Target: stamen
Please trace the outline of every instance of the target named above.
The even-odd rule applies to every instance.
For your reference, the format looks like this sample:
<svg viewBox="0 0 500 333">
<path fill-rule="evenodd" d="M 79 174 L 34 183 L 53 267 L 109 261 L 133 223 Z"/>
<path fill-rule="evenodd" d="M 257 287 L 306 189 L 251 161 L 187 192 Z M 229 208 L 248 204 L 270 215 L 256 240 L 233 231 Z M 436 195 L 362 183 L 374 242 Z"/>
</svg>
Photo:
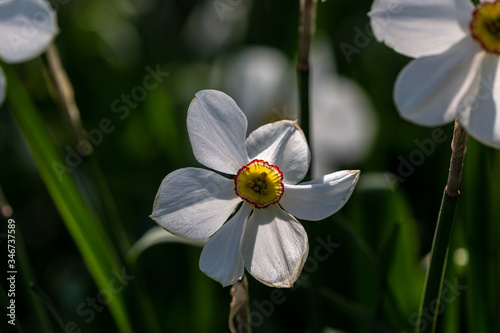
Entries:
<svg viewBox="0 0 500 333">
<path fill-rule="evenodd" d="M 277 166 L 269 164 L 268 162 L 261 160 L 254 160 L 240 169 L 234 179 L 235 183 L 235 190 L 236 194 L 246 201 L 253 204 L 257 208 L 264 208 L 272 204 L 276 203 L 280 200 L 284 190 L 282 173 Z"/>
<path fill-rule="evenodd" d="M 470 24 L 471 35 L 482 47 L 486 51 L 492 53 L 500 54 L 500 0 L 493 2 L 483 2 L 474 10 Z"/>
</svg>

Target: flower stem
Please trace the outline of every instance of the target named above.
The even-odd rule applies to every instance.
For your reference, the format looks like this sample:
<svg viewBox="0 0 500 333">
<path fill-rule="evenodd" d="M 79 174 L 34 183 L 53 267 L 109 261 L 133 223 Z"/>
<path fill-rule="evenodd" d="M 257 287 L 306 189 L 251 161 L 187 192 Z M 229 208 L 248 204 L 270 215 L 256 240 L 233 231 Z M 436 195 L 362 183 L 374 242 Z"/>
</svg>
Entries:
<svg viewBox="0 0 500 333">
<path fill-rule="evenodd" d="M 462 174 L 463 166 L 465 155 L 467 148 L 468 134 L 456 119 L 452 145 L 452 158 L 451 156 L 449 175 L 447 185 L 445 191 L 448 196 L 453 197 L 458 197 L 460 193 L 459 188 Z"/>
<path fill-rule="evenodd" d="M 299 103 L 300 109 L 300 125 L 304 133 L 306 140 L 310 145 L 310 87 L 309 82 L 310 68 L 309 57 L 311 41 L 315 28 L 316 10 L 317 0 L 300 0 L 300 14 L 299 37 L 299 54 L 297 66 L 298 78 Z M 310 164 L 308 172 L 305 178 L 305 181 L 311 179 L 311 172 L 312 168 Z"/>
<path fill-rule="evenodd" d="M 231 288 L 230 293 L 232 297 L 230 305 L 229 326 L 231 333 L 251 333 L 251 322 L 249 306 L 249 301 L 248 282 L 245 274 L 242 279 L 234 284 Z M 236 319 L 237 327 L 234 326 L 233 319 Z"/>
<path fill-rule="evenodd" d="M 436 331 L 437 317 L 439 313 L 441 293 L 447 258 L 450 239 L 454 216 L 459 194 L 459 189 L 465 155 L 467 147 L 468 134 L 456 119 L 452 143 L 452 152 L 448 180 L 443 197 L 432 246 L 430 261 L 424 288 L 424 294 L 420 307 L 415 333 L 432 332 Z M 432 324 L 426 321 L 432 319 Z"/>
<path fill-rule="evenodd" d="M 312 156 L 314 151 L 310 137 L 310 62 L 309 60 L 311 43 L 315 28 L 317 0 L 300 0 L 299 44 L 297 70 L 300 114 L 300 118 L 299 122 L 310 149 Z M 307 291 L 308 301 L 309 331 L 314 332 L 320 332 L 323 328 L 321 314 L 320 310 L 318 306 L 319 302 L 318 295 L 319 275 L 317 271 L 311 277 L 311 288 Z M 313 228 L 309 225 L 308 229 L 309 239 L 316 239 L 317 228 Z M 312 157 L 308 170 L 303 180 L 307 181 L 312 179 Z"/>
</svg>

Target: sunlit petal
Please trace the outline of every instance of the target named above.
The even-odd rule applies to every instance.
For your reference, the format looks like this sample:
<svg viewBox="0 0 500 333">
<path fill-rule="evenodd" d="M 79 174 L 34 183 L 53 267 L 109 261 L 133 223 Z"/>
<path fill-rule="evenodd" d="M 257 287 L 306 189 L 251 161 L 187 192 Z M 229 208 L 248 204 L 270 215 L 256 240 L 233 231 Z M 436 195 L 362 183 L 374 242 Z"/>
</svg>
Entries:
<svg viewBox="0 0 500 333">
<path fill-rule="evenodd" d="M 462 41 L 443 54 L 415 59 L 401 71 L 395 85 L 395 102 L 400 112 L 403 117 L 418 124 L 430 126 L 438 126 L 451 122 L 467 105 L 467 100 L 475 96 L 477 91 L 480 65 L 485 55 L 478 44 L 470 38 L 464 38 Z"/>
<path fill-rule="evenodd" d="M 284 211 L 277 204 L 264 209 L 256 209 L 248 220 L 243 243 L 243 255 L 245 266 L 249 273 L 264 284 L 274 287 L 291 287 L 300 274 L 308 253 L 308 242 L 306 233 L 303 227 L 295 218 Z"/>
<path fill-rule="evenodd" d="M 459 117 L 460 122 L 470 133 L 474 138 L 491 147 L 500 148 L 500 84 L 498 80 L 500 77 L 500 69 L 498 55 L 488 54 L 485 58 L 482 64 L 479 82 L 479 89 L 476 96 L 471 102 L 470 108 L 460 114 Z"/>
<path fill-rule="evenodd" d="M 187 118 L 187 128 L 194 154 L 197 160 L 204 165 L 215 170 L 229 174 L 236 174 L 241 167 L 249 162 L 246 151 L 245 142 L 247 126 L 247 119 L 243 113 L 233 100 L 227 95 L 221 92 L 213 90 L 203 90 L 198 92 L 189 107 Z"/>
<path fill-rule="evenodd" d="M 316 221 L 326 218 L 341 209 L 350 197 L 359 178 L 359 171 L 355 170 L 348 170 L 346 171 L 340 171 L 297 185 L 287 185 L 281 200 L 280 205 L 289 213 L 300 219 Z"/>
<path fill-rule="evenodd" d="M 244 272 L 244 263 L 241 249 L 245 226 L 249 215 L 253 208 L 253 206 L 245 202 L 237 213 L 216 232 L 210 239 L 203 249 L 200 259 L 200 269 L 206 274 L 217 281 L 221 283 L 224 287 L 233 284 L 243 276 Z"/>
<path fill-rule="evenodd" d="M 179 236 L 194 239 L 202 239 L 210 237 L 221 227 L 241 200 L 234 192 L 234 183 L 232 179 L 228 179 L 211 171 L 195 168 L 183 168 L 175 171 L 167 175 L 162 182 L 156 197 L 151 218 L 168 231 Z"/>
<path fill-rule="evenodd" d="M 369 14 L 373 32 L 378 40 L 384 42 L 399 53 L 412 57 L 418 57 L 442 53 L 469 34 L 468 26 L 473 8 L 471 1 L 463 0 L 421 0 L 417 1 L 409 0 L 394 1 L 390 0 L 375 1 Z"/>
<path fill-rule="evenodd" d="M 257 129 L 250 134 L 247 140 L 247 148 L 250 159 L 261 159 L 278 166 L 283 173 L 285 183 L 295 184 L 304 178 L 310 163 L 310 154 L 305 137 L 302 131 L 295 122 L 284 120 L 262 126 Z"/>
</svg>

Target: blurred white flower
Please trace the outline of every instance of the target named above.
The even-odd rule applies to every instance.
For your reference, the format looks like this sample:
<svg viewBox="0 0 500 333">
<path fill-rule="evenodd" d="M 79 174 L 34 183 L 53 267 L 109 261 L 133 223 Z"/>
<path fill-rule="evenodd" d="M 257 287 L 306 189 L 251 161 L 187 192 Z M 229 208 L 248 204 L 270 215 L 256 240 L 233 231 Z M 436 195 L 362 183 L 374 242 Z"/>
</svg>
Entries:
<svg viewBox="0 0 500 333">
<path fill-rule="evenodd" d="M 47 2 L 43 0 L 2 0 L 0 3 L 0 58 L 7 63 L 17 63 L 26 61 L 34 58 L 42 53 L 52 40 L 58 31 L 55 13 Z M 5 91 L 6 83 L 4 75 L 0 68 L 0 105 L 5 97 Z"/>
<path fill-rule="evenodd" d="M 247 27 L 248 18 L 252 1 L 249 0 L 236 2 L 235 1 L 205 0 L 198 3 L 193 10 L 189 17 L 183 30 L 183 34 L 189 46 L 194 50 L 201 53 L 214 53 L 225 47 L 242 39 Z"/>
<path fill-rule="evenodd" d="M 374 140 L 376 134 L 377 124 L 374 111 L 368 98 L 363 90 L 356 82 L 335 73 L 335 62 L 330 45 L 325 39 L 320 37 L 314 40 L 311 52 L 311 128 L 310 132 L 313 148 L 313 175 L 321 175 L 333 169 L 340 163 L 350 164 L 360 160 L 367 154 Z M 294 97 L 293 102 L 298 106 L 298 97 Z"/>
<path fill-rule="evenodd" d="M 217 85 L 235 99 L 246 115 L 249 123 L 249 129 L 253 130 L 262 125 L 272 121 L 286 119 L 292 119 L 290 113 L 289 118 L 279 114 L 280 110 L 272 110 L 281 102 L 285 102 L 284 79 L 290 69 L 288 60 L 285 55 L 275 49 L 268 47 L 255 46 L 246 48 L 232 56 L 219 58 L 215 64 L 213 74 L 218 74 L 217 81 Z"/>
<path fill-rule="evenodd" d="M 317 176 L 330 172 L 343 163 L 353 163 L 363 158 L 369 150 L 376 133 L 376 121 L 372 107 L 365 93 L 356 83 L 335 73 L 334 59 L 330 44 L 320 36 L 314 40 L 311 53 L 311 76 L 311 138 L 313 150 L 313 175 Z M 268 47 L 255 46 L 247 48 L 232 57 L 220 59 L 216 65 L 214 85 L 219 87 L 233 96 L 248 117 L 250 130 L 262 124 L 282 119 L 298 119 L 298 102 L 295 64 L 291 62 L 278 50 Z"/>
<path fill-rule="evenodd" d="M 418 124 L 428 126 L 437 126 L 452 122 L 456 117 L 472 136 L 487 145 L 500 148 L 500 115 L 498 110 L 500 102 L 500 86 L 498 82 L 500 71 L 499 61 L 500 47 L 500 1 L 483 1 L 475 8 L 470 0 L 401 0 L 397 4 L 390 0 L 379 0 L 374 3 L 370 13 L 372 28 L 377 39 L 384 42 L 401 54 L 415 58 L 402 70 L 396 81 L 394 95 L 396 105 L 402 117 Z"/>
<path fill-rule="evenodd" d="M 183 168 L 168 174 L 163 181 L 156 197 L 151 218 L 168 231 L 179 236 L 192 239 L 209 239 L 202 252 L 200 260 L 200 269 L 224 286 L 231 285 L 243 277 L 244 269 L 264 284 L 276 287 L 291 287 L 299 276 L 308 254 L 308 241 L 304 228 L 295 218 L 314 221 L 324 219 L 339 210 L 348 200 L 359 177 L 359 171 L 340 171 L 297 185 L 306 174 L 310 161 L 310 154 L 304 135 L 295 122 L 285 120 L 272 123 L 258 128 L 245 139 L 247 130 L 247 119 L 234 101 L 224 93 L 213 90 L 205 90 L 197 93 L 188 110 L 187 129 L 195 157 L 202 164 L 214 170 L 235 177 L 227 178 L 215 172 L 198 168 Z"/>
</svg>

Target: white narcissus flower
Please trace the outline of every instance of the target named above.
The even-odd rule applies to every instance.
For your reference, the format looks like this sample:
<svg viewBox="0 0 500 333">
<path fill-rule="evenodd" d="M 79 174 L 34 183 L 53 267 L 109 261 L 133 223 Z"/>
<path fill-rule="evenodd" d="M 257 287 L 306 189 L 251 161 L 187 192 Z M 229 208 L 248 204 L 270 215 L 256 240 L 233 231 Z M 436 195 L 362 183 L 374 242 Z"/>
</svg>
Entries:
<svg viewBox="0 0 500 333">
<path fill-rule="evenodd" d="M 29 60 L 41 54 L 52 40 L 58 31 L 55 13 L 47 2 L 43 0 L 0 0 L 0 58 L 7 63 L 17 63 Z M 0 105 L 5 97 L 5 90 L 6 82 L 3 73 L 0 68 Z"/>
<path fill-rule="evenodd" d="M 359 171 L 339 171 L 308 182 L 297 184 L 305 177 L 310 161 L 310 153 L 304 135 L 295 122 L 286 120 L 264 125 L 254 131 L 246 138 L 247 118 L 232 99 L 224 93 L 213 90 L 204 90 L 197 93 L 188 110 L 187 127 L 195 158 L 202 164 L 216 171 L 234 176 L 229 179 L 215 172 L 198 168 L 183 168 L 168 174 L 163 181 L 156 197 L 151 218 L 168 231 L 181 237 L 193 239 L 209 239 L 202 252 L 200 260 L 200 269 L 224 286 L 232 285 L 244 275 L 244 268 L 257 279 L 267 285 L 277 287 L 291 287 L 298 277 L 308 255 L 308 241 L 304 228 L 295 218 L 314 221 L 324 219 L 339 210 L 348 200 L 359 177 Z"/>
<path fill-rule="evenodd" d="M 397 107 L 403 117 L 418 124 L 429 126 L 439 126 L 450 122 L 457 118 L 472 136 L 489 146 L 500 148 L 500 68 L 499 64 L 500 44 L 500 1 L 483 1 L 475 8 L 470 0 L 401 0 L 396 2 L 389 0 L 379 0 L 374 2 L 370 14 L 372 27 L 376 37 L 400 53 L 417 59 L 410 62 L 398 76 L 395 86 L 394 96 Z"/>
</svg>

